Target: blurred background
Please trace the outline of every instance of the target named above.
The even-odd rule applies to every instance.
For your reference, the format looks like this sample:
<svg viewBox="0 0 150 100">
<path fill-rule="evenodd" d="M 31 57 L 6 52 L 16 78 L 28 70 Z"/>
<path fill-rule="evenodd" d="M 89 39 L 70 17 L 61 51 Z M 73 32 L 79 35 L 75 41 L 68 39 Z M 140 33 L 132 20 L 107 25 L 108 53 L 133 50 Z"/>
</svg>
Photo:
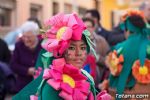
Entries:
<svg viewBox="0 0 150 100">
<path fill-rule="evenodd" d="M 77 12 L 81 17 L 85 14 L 86 10 L 91 9 L 97 9 L 101 14 L 101 22 L 104 27 L 109 30 L 113 27 L 118 24 L 120 15 L 127 9 L 134 8 L 138 8 L 139 6 L 144 0 L 0 0 L 0 37 L 2 38 L 10 31 L 15 28 L 19 26 L 24 22 L 30 17 L 35 17 L 39 19 L 42 22 L 46 19 L 50 18 L 53 15 L 60 12 L 69 13 L 73 12 Z"/>
<path fill-rule="evenodd" d="M 97 31 L 97 34 L 102 37 L 99 37 L 99 41 L 97 41 L 96 45 L 100 45 L 102 47 L 98 47 L 96 48 L 101 48 L 96 50 L 101 52 L 99 53 L 103 54 L 104 58 L 109 50 L 109 46 L 108 45 L 112 46 L 120 42 L 125 40 L 125 37 L 122 31 L 113 28 L 117 27 L 120 22 L 120 16 L 121 16 L 129 9 L 139 9 L 139 8 L 143 2 L 147 1 L 149 0 L 0 0 L 0 43 L 2 43 L 2 45 L 0 45 L 0 57 L 2 56 L 2 61 L 4 58 L 8 58 L 7 64 L 8 64 L 7 68 L 10 69 L 11 66 L 12 65 L 9 65 L 10 60 L 14 59 L 10 59 L 12 55 L 13 57 L 13 53 L 15 46 L 14 46 L 16 42 L 20 42 L 22 34 L 20 34 L 22 30 L 29 30 L 36 31 L 36 25 L 32 25 L 30 26 L 34 26 L 32 29 L 29 25 L 34 23 L 29 23 L 26 21 L 34 21 L 40 26 L 37 28 L 41 28 L 42 25 L 43 27 L 43 22 L 54 15 L 61 12 L 66 14 L 70 13 L 75 12 L 82 18 L 85 17 L 86 14 L 88 10 L 94 9 L 99 12 L 100 16 L 92 16 L 93 18 L 96 17 L 101 17 L 96 20 L 97 21 L 87 19 L 84 21 L 85 23 L 89 21 L 91 25 L 89 27 L 93 34 Z M 11 100 L 11 98 L 14 94 L 5 93 L 5 94 L 7 94 L 5 98 L 1 100 Z M 37 57 L 34 58 L 35 55 L 32 55 L 34 59 L 32 59 L 34 62 L 31 62 L 33 66 L 27 66 L 27 68 L 30 67 L 34 67 L 34 64 L 37 61 L 35 60 Z M 6 85 L 4 84 L 6 83 L 2 83 L 1 77 L 0 78 L 0 84 Z M 30 41 L 33 39 L 28 37 L 27 42 Z M 21 45 L 19 49 L 21 51 L 22 51 Z M 1 92 L 0 90 L 0 95 L 1 97 L 1 93 L 4 93 L 3 91 Z M 23 56 L 21 55 L 19 59 L 21 59 L 24 55 Z M 14 60 L 15 64 L 18 60 Z M 13 72 L 10 70 L 13 73 L 10 73 L 14 76 Z M 21 54 L 24 54 L 24 52 L 21 52 Z M 27 59 L 23 59 L 24 62 Z M 2 74 L 0 71 L 0 77 L 1 75 Z M 8 57 L 3 57 L 3 56 L 7 56 Z M 98 57 L 101 58 L 103 61 L 102 57 Z M 28 56 L 28 58 L 32 58 L 30 57 Z M 6 51 L 7 49 L 8 53 Z M 25 64 L 27 64 L 26 61 Z M 0 69 L 2 69 L 1 66 Z M 13 87 L 15 87 L 14 84 Z M 115 34 L 112 33 L 117 33 Z M 97 35 L 95 36 L 98 37 Z M 36 42 L 38 41 L 33 41 Z M 9 51 L 8 49 L 9 46 Z M 0 61 L 1 63 L 1 58 Z"/>
</svg>

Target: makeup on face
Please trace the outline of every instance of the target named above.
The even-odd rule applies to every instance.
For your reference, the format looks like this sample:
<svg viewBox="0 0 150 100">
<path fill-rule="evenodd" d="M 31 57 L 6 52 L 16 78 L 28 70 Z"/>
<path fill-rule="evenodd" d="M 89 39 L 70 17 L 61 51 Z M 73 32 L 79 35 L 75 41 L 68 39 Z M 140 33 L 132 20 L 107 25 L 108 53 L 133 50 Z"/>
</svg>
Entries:
<svg viewBox="0 0 150 100">
<path fill-rule="evenodd" d="M 67 63 L 70 64 L 71 64 L 79 68 L 79 69 L 82 68 L 87 56 L 87 48 L 86 44 L 83 40 L 77 41 L 75 41 L 71 40 L 70 45 L 67 50 L 66 50 L 64 55 Z"/>
</svg>

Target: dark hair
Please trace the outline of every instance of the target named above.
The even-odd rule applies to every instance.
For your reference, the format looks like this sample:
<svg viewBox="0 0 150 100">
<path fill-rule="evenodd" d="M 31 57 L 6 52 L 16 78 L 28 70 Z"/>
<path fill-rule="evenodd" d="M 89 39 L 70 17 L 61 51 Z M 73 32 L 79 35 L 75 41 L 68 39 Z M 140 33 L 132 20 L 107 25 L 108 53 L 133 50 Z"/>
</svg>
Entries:
<svg viewBox="0 0 150 100">
<path fill-rule="evenodd" d="M 94 21 L 90 18 L 82 18 L 83 22 L 85 22 L 89 21 L 92 25 L 94 28 L 95 24 L 94 26 Z"/>
<path fill-rule="evenodd" d="M 42 29 L 42 26 L 39 20 L 35 17 L 32 17 L 28 18 L 28 21 L 32 21 L 38 24 L 39 28 Z"/>
<path fill-rule="evenodd" d="M 87 10 L 86 13 L 90 13 L 92 16 L 93 17 L 97 18 L 99 22 L 101 18 L 100 19 L 100 15 L 99 12 L 95 9 L 90 9 L 92 10 Z"/>
<path fill-rule="evenodd" d="M 129 17 L 129 21 L 136 27 L 141 28 L 141 29 L 146 27 L 146 25 L 142 17 L 138 15 L 134 15 Z"/>
<path fill-rule="evenodd" d="M 85 43 L 87 47 L 87 52 L 89 53 L 90 52 L 90 48 L 87 42 L 85 35 L 82 34 L 82 39 Z"/>
</svg>

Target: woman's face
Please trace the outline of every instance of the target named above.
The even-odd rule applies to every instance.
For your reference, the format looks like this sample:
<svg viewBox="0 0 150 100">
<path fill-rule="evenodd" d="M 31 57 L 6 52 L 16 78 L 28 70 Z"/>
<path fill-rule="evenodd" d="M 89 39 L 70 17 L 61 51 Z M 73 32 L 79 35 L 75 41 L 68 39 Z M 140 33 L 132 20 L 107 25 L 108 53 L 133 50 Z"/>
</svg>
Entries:
<svg viewBox="0 0 150 100">
<path fill-rule="evenodd" d="M 70 64 L 71 64 L 79 68 L 79 69 L 82 68 L 87 56 L 87 47 L 84 41 L 83 40 L 77 41 L 75 41 L 71 40 L 70 45 L 66 51 L 65 50 L 64 56 L 65 58 L 67 63 Z"/>
<path fill-rule="evenodd" d="M 34 49 L 37 39 L 36 35 L 31 32 L 25 32 L 27 33 L 23 33 L 23 35 L 22 39 L 25 45 L 26 46 L 32 49 L 33 47 Z"/>
</svg>

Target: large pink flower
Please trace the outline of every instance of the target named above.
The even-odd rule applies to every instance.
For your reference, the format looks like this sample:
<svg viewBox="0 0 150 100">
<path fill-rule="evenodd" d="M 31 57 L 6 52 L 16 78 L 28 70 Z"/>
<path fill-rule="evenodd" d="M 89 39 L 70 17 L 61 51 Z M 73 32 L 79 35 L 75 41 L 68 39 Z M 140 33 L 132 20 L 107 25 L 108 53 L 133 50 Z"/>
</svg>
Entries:
<svg viewBox="0 0 150 100">
<path fill-rule="evenodd" d="M 47 83 L 51 86 L 56 90 L 61 90 L 60 94 L 59 92 L 59 96 L 60 96 L 66 100 L 83 100 L 87 99 L 87 97 L 90 92 L 90 84 L 86 81 L 87 79 L 87 77 L 86 77 L 82 74 L 80 70 L 75 67 L 71 65 L 67 64 L 66 63 L 64 59 L 65 58 L 58 58 L 60 59 L 55 59 L 50 67 L 50 69 L 45 69 L 44 71 L 43 78 L 47 80 Z"/>
<path fill-rule="evenodd" d="M 68 45 L 70 39 L 77 40 L 81 40 L 83 30 L 87 29 L 86 28 L 82 20 L 79 18 L 78 17 L 75 13 L 71 14 L 67 14 L 65 15 L 61 13 L 59 14 L 58 14 L 54 16 L 45 22 L 45 23 L 48 27 L 50 24 L 51 28 L 45 33 L 47 37 L 48 37 L 46 42 L 45 42 L 43 46 L 47 51 L 52 52 L 53 52 L 55 57 L 57 57 L 59 53 L 61 55 L 64 51 Z"/>
</svg>

